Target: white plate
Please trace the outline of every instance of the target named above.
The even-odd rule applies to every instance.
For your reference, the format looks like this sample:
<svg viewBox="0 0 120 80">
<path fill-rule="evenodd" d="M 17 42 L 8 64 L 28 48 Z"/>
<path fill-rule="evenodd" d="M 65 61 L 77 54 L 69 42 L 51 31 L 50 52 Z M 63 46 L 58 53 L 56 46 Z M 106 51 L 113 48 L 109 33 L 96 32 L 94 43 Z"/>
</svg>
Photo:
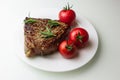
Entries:
<svg viewBox="0 0 120 80">
<path fill-rule="evenodd" d="M 76 58 L 70 59 L 65 59 L 58 53 L 60 52 L 56 52 L 55 54 L 48 55 L 50 56 L 41 57 L 41 56 L 33 58 L 28 58 L 25 56 L 24 49 L 24 35 L 23 24 L 22 20 L 19 24 L 19 26 L 18 31 L 16 35 L 17 47 L 17 51 L 18 51 L 17 53 L 20 58 L 28 64 L 32 66 L 41 70 L 49 71 L 54 72 L 61 72 L 73 70 L 81 67 L 90 61 L 94 56 L 97 50 L 98 46 L 98 38 L 95 28 L 83 17 L 78 13 L 76 13 L 77 15 L 77 19 L 76 19 L 78 24 L 77 27 L 82 27 L 88 31 L 89 35 L 89 42 L 90 44 L 86 47 L 79 50 L 79 54 Z M 31 11 L 31 17 L 34 17 L 39 18 L 37 17 L 45 18 L 58 19 L 58 12 L 60 11 L 59 9 L 49 8 L 40 8 L 42 9 L 38 11 Z M 26 17 L 25 15 L 24 17 Z"/>
</svg>

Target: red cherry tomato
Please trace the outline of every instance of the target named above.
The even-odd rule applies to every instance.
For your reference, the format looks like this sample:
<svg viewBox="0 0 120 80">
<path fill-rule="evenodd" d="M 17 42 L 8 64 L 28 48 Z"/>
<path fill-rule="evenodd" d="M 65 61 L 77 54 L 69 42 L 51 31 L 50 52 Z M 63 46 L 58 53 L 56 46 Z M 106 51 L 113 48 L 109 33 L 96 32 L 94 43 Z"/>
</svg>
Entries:
<svg viewBox="0 0 120 80">
<path fill-rule="evenodd" d="M 68 24 L 69 25 L 75 20 L 76 16 L 75 11 L 69 8 L 71 8 L 68 3 L 68 6 L 64 7 L 64 9 L 59 12 L 59 19 L 60 21 Z"/>
<path fill-rule="evenodd" d="M 61 43 L 59 46 L 59 51 L 61 55 L 65 58 L 70 59 L 68 58 L 72 58 L 76 56 L 76 46 L 70 43 L 66 40 L 62 42 Z"/>
<path fill-rule="evenodd" d="M 89 36 L 88 32 L 84 29 L 82 28 L 75 28 L 73 29 L 72 29 L 69 35 L 69 39 L 77 46 L 75 47 L 82 47 L 84 43 L 88 42 Z"/>
</svg>

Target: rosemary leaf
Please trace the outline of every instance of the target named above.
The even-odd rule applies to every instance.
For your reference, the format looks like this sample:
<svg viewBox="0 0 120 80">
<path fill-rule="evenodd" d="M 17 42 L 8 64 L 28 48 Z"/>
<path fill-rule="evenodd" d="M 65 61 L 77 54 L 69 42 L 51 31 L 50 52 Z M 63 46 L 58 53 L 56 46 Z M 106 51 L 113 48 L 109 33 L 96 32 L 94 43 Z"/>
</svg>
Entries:
<svg viewBox="0 0 120 80">
<path fill-rule="evenodd" d="M 23 21 L 25 22 L 23 23 L 35 23 L 37 21 L 31 18 L 28 19 Z"/>
<path fill-rule="evenodd" d="M 46 26 L 46 30 L 48 30 L 40 33 L 43 35 L 43 38 L 49 38 L 57 36 L 55 35 L 51 32 L 51 29 Z"/>
<path fill-rule="evenodd" d="M 59 26 L 60 25 L 59 22 L 58 22 L 54 20 L 49 20 L 48 23 L 51 27 Z"/>
</svg>

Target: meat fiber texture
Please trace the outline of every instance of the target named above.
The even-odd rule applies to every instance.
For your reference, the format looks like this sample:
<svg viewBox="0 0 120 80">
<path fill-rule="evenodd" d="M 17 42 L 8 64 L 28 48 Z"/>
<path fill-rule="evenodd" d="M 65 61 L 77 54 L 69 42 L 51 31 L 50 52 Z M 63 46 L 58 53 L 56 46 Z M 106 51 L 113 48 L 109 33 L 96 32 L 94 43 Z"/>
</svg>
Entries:
<svg viewBox="0 0 120 80">
<path fill-rule="evenodd" d="M 30 18 L 26 17 L 24 21 L 27 20 L 31 19 L 31 20 L 35 21 L 33 22 L 25 23 L 24 28 L 24 35 L 25 43 L 24 41 L 25 47 L 25 54 L 27 57 L 31 57 L 39 55 L 41 55 L 41 56 L 53 53 L 56 51 L 57 51 L 59 45 L 61 41 L 65 39 L 70 29 L 70 27 L 66 24 L 62 22 L 55 20 L 53 20 L 57 22 L 60 24 L 51 28 L 51 25 L 48 24 L 48 21 L 52 19 L 35 18 Z M 45 32 L 46 30 L 46 26 L 51 29 L 51 32 L 56 36 L 47 38 L 43 37 L 44 35 L 40 32 Z"/>
</svg>

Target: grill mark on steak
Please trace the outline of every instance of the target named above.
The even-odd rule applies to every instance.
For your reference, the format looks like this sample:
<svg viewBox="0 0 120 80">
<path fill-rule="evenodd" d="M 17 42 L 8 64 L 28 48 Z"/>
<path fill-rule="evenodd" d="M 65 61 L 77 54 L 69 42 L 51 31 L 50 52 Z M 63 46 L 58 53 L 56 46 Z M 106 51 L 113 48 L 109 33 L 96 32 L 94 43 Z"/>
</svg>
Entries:
<svg viewBox="0 0 120 80">
<path fill-rule="evenodd" d="M 30 18 L 35 20 L 37 21 L 33 23 L 25 23 L 24 28 L 25 44 L 25 52 L 26 56 L 31 57 L 37 55 L 44 55 L 49 54 L 57 50 L 59 44 L 64 38 L 65 40 L 65 38 L 68 33 L 70 29 L 70 27 L 66 24 L 62 22 L 56 21 L 60 24 L 57 26 L 52 28 L 51 31 L 52 33 L 56 35 L 55 37 L 45 38 L 41 37 L 44 36 L 39 32 L 43 31 L 47 31 L 46 30 L 45 26 L 47 25 L 49 28 L 50 26 L 48 23 L 49 20 L 51 20 L 51 19 L 47 19 L 35 18 Z M 27 16 L 25 19 L 25 20 L 29 19 Z"/>
</svg>

